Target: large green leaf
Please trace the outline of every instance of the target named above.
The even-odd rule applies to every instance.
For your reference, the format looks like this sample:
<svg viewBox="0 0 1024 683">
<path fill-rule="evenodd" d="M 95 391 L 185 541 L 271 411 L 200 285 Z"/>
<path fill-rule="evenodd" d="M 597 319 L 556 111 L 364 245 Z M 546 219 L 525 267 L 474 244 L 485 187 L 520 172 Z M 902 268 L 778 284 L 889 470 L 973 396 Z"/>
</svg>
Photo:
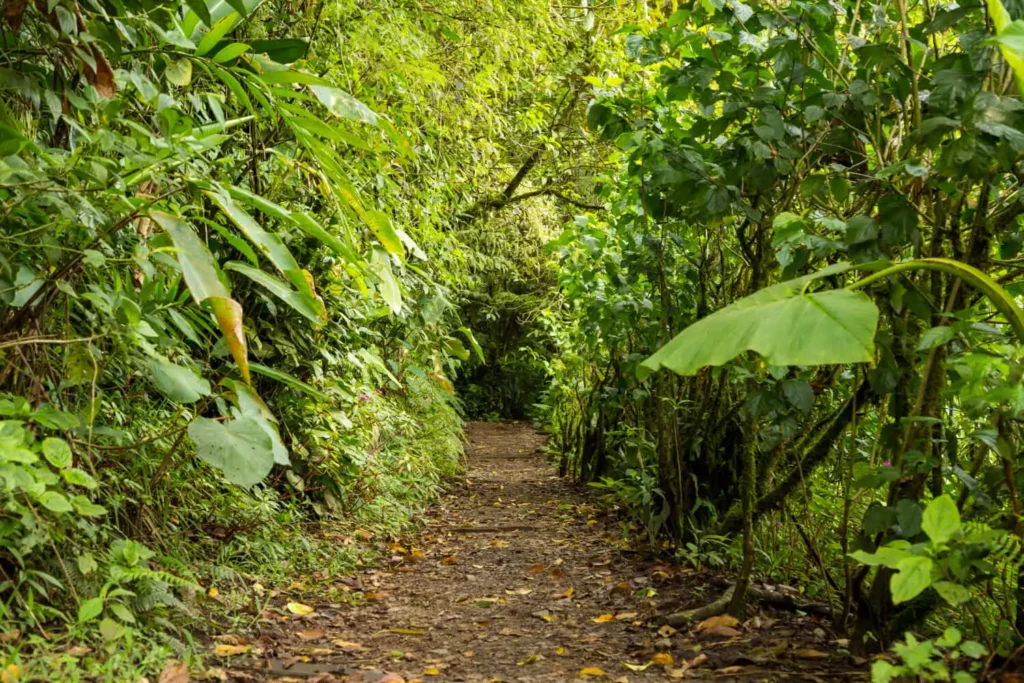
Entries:
<svg viewBox="0 0 1024 683">
<path fill-rule="evenodd" d="M 275 460 L 272 440 L 256 418 L 246 416 L 222 422 L 198 416 L 188 427 L 188 432 L 196 447 L 196 451 L 200 458 L 221 471 L 229 481 L 243 487 L 251 487 L 263 480 L 272 468 Z"/>
<path fill-rule="evenodd" d="M 932 560 L 926 557 L 915 556 L 904 559 L 898 564 L 898 571 L 890 578 L 890 587 L 894 604 L 898 604 L 909 601 L 918 595 L 931 585 L 932 579 L 931 573 L 933 565 Z"/>
<path fill-rule="evenodd" d="M 308 49 L 309 43 L 309 38 L 286 38 L 288 39 L 265 40 L 258 40 L 250 41 L 250 51 L 254 54 L 265 54 L 273 61 L 282 64 L 289 64 L 304 57 Z"/>
<path fill-rule="evenodd" d="M 933 544 L 945 543 L 951 539 L 961 527 L 961 516 L 956 504 L 949 495 L 945 494 L 930 501 L 924 511 L 921 524 L 922 530 L 926 533 Z"/>
<path fill-rule="evenodd" d="M 662 366 L 682 375 L 693 375 L 702 367 L 723 365 L 746 351 L 758 352 L 769 365 L 782 366 L 795 365 L 804 366 L 828 364 L 871 362 L 874 354 L 874 337 L 879 313 L 877 308 L 865 294 L 844 289 L 809 293 L 805 290 L 815 280 L 849 270 L 849 264 L 837 264 L 819 272 L 763 289 L 708 316 L 687 328 L 642 363 L 637 372 L 641 380 Z"/>
<path fill-rule="evenodd" d="M 210 386 L 207 380 L 198 376 L 191 370 L 173 363 L 163 357 L 154 357 L 149 360 L 148 365 L 154 384 L 167 398 L 180 403 L 193 403 L 201 397 L 210 394 Z"/>
</svg>

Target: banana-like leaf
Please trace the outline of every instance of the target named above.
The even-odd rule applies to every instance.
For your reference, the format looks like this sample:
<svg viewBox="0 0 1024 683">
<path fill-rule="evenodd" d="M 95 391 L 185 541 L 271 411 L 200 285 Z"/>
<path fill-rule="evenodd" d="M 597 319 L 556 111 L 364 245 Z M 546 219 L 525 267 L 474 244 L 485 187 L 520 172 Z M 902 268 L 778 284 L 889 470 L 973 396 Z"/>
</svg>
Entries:
<svg viewBox="0 0 1024 683">
<path fill-rule="evenodd" d="M 186 284 L 196 303 L 212 312 L 227 342 L 228 347 L 233 356 L 246 383 L 250 383 L 250 378 L 246 342 L 242 325 L 243 313 L 240 304 L 231 298 L 229 289 L 221 280 L 212 254 L 190 225 L 178 217 L 159 211 L 151 211 L 149 216 L 168 233 L 177 250 L 178 261 Z"/>
<path fill-rule="evenodd" d="M 770 366 L 803 366 L 870 362 L 874 356 L 874 339 L 879 312 L 874 303 L 863 293 L 842 289 L 810 293 L 805 290 L 815 280 L 849 270 L 849 264 L 838 264 L 816 273 L 763 289 L 708 316 L 688 327 L 640 365 L 636 373 L 642 379 L 663 366 L 681 375 L 692 375 L 705 366 L 721 366 L 746 351 L 758 352 Z"/>
</svg>

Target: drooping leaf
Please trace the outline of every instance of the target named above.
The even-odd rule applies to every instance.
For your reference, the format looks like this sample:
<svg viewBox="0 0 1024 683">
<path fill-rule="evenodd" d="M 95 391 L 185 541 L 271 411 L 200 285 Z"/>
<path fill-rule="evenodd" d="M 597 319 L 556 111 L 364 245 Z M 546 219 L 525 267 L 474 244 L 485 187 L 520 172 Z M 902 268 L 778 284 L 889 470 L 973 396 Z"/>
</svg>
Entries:
<svg viewBox="0 0 1024 683">
<path fill-rule="evenodd" d="M 211 297 L 203 302 L 213 314 L 224 334 L 229 349 L 238 366 L 244 380 L 247 384 L 251 382 L 247 352 L 247 345 L 242 324 L 243 316 L 241 305 L 236 301 L 228 297 Z"/>
<path fill-rule="evenodd" d="M 723 365 L 745 351 L 756 351 L 771 366 L 807 366 L 829 364 L 871 362 L 874 351 L 874 336 L 878 318 L 878 309 L 866 295 L 843 289 L 809 293 L 804 290 L 816 279 L 848 271 L 849 265 L 838 264 L 822 271 L 761 290 L 710 315 L 687 328 L 640 365 L 637 375 L 642 379 L 662 366 L 682 375 L 693 375 L 702 367 Z"/>
</svg>

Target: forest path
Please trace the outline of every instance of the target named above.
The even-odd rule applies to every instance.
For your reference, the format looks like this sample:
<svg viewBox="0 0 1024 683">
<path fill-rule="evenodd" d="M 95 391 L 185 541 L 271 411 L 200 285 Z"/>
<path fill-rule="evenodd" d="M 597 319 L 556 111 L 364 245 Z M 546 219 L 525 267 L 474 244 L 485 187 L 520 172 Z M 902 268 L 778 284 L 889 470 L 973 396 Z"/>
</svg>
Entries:
<svg viewBox="0 0 1024 683">
<path fill-rule="evenodd" d="M 559 478 L 540 455 L 544 438 L 526 425 L 471 423 L 466 428 L 470 446 L 467 476 L 432 507 L 419 534 L 391 546 L 391 566 L 367 571 L 351 581 L 347 590 L 362 591 L 365 600 L 355 606 L 308 601 L 317 611 L 299 618 L 288 614 L 281 596 L 278 621 L 252 642 L 260 658 L 225 669 L 230 680 L 329 682 L 336 681 L 405 681 L 528 682 L 585 680 L 634 681 L 709 678 L 716 680 L 822 680 L 821 676 L 863 679 L 864 671 L 836 652 L 825 630 L 809 617 L 759 615 L 735 629 L 689 633 L 647 625 L 660 606 L 664 612 L 666 598 L 683 595 L 685 608 L 703 604 L 722 591 L 709 585 L 709 576 L 644 559 L 622 541 L 622 523 L 599 509 L 591 495 Z"/>
</svg>

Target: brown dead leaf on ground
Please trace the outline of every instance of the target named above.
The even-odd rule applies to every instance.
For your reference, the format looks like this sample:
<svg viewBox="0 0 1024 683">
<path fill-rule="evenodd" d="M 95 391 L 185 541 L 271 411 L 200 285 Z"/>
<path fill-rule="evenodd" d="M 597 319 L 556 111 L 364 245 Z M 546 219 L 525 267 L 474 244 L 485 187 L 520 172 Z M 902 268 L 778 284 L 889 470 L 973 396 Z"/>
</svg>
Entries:
<svg viewBox="0 0 1024 683">
<path fill-rule="evenodd" d="M 718 615 L 699 622 L 693 627 L 693 632 L 696 633 L 722 626 L 730 628 L 733 628 L 739 624 L 739 619 L 730 615 Z"/>
<path fill-rule="evenodd" d="M 334 646 L 346 651 L 353 651 L 365 649 L 361 643 L 357 642 L 342 640 L 333 641 Z"/>
<path fill-rule="evenodd" d="M 302 640 L 316 640 L 322 638 L 326 635 L 326 631 L 323 629 L 311 629 L 299 631 L 295 634 Z"/>
<path fill-rule="evenodd" d="M 545 565 L 538 563 L 531 565 L 528 571 L 531 574 L 537 574 L 542 573 L 546 571 Z"/>
<path fill-rule="evenodd" d="M 161 672 L 158 683 L 189 683 L 190 678 L 188 665 L 184 662 L 168 661 L 164 668 Z"/>
<path fill-rule="evenodd" d="M 615 619 L 614 615 L 610 614 L 603 614 L 599 616 L 592 619 L 593 622 L 598 623 L 607 623 L 611 622 Z"/>
<path fill-rule="evenodd" d="M 214 649 L 214 653 L 220 657 L 227 657 L 236 656 L 249 653 L 253 649 L 251 645 L 239 645 L 219 644 Z"/>
<path fill-rule="evenodd" d="M 795 657 L 803 659 L 826 659 L 830 656 L 828 654 L 811 648 L 802 648 L 804 649 L 799 649 L 794 652 Z"/>
</svg>

